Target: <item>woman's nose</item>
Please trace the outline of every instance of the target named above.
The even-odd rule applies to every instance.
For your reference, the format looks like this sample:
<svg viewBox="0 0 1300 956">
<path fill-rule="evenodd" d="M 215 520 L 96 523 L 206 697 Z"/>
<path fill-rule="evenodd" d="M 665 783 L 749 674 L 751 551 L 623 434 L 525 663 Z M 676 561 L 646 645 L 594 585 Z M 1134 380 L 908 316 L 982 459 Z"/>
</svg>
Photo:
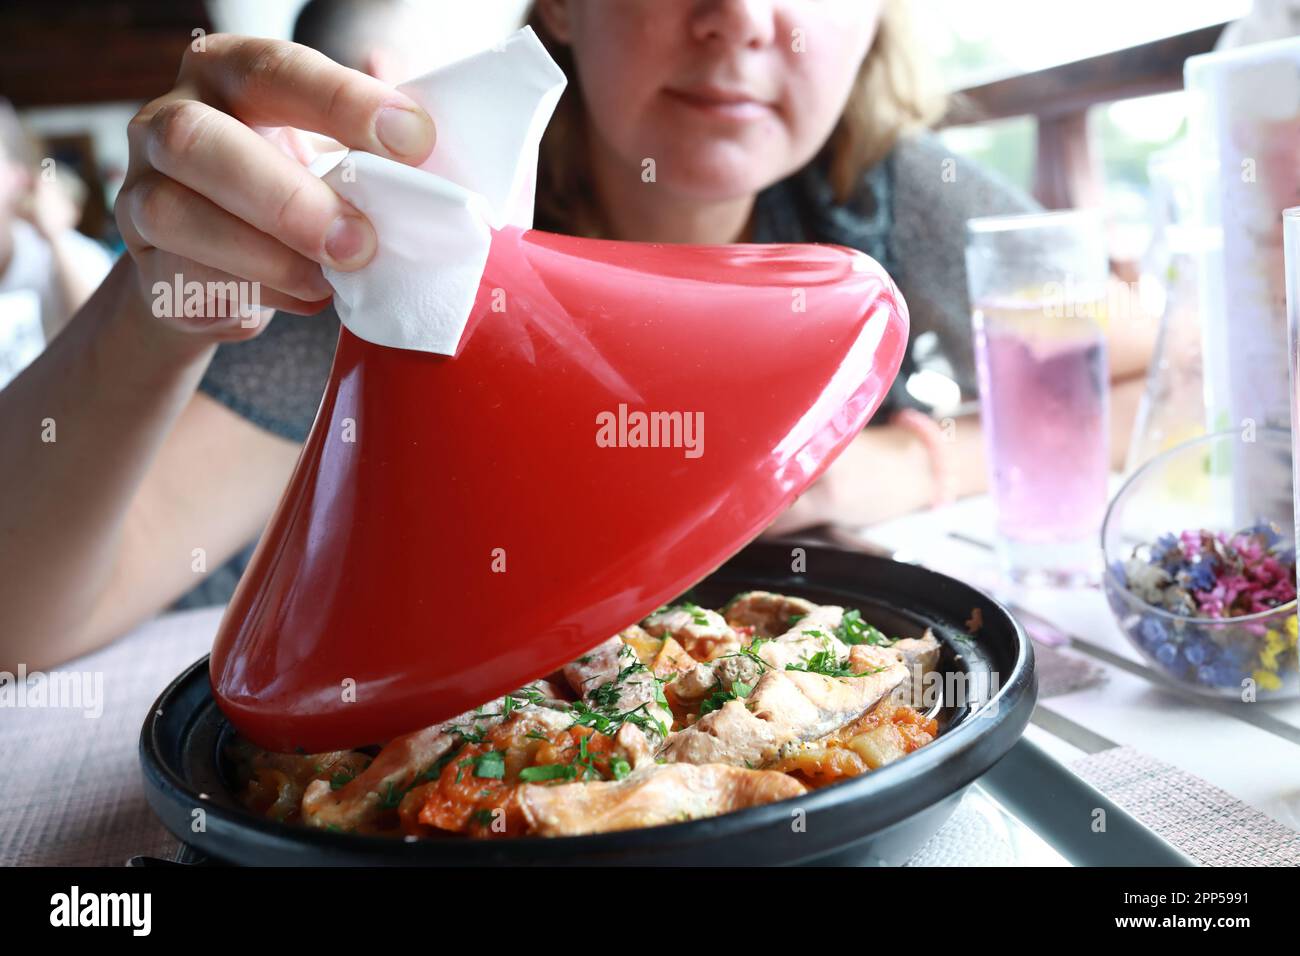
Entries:
<svg viewBox="0 0 1300 956">
<path fill-rule="evenodd" d="M 704 41 L 716 38 L 737 46 L 761 47 L 772 43 L 775 35 L 776 3 L 772 0 L 699 0 L 692 15 L 692 32 L 695 39 Z"/>
</svg>

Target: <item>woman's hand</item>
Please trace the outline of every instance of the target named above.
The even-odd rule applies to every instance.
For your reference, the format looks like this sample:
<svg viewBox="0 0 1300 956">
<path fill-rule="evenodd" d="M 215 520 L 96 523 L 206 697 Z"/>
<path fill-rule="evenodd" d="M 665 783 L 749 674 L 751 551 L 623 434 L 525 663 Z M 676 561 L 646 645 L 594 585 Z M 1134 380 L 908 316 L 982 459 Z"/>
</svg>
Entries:
<svg viewBox="0 0 1300 956">
<path fill-rule="evenodd" d="M 116 206 L 116 219 L 136 268 L 140 292 L 152 313 L 171 326 L 215 342 L 253 337 L 274 308 L 308 315 L 321 309 L 331 294 L 320 265 L 348 271 L 364 266 L 374 254 L 377 239 L 369 222 L 303 165 L 310 157 L 292 147 L 296 137 L 286 127 L 317 132 L 348 146 L 416 165 L 430 154 L 436 137 L 433 122 L 412 100 L 377 80 L 341 66 L 307 47 L 274 40 L 217 35 L 205 38 L 203 52 L 187 51 L 174 90 L 144 106 L 129 124 L 130 163 Z M 207 283 L 203 316 L 171 315 L 161 289 L 172 289 L 179 281 Z M 252 298 L 249 287 L 232 303 L 230 281 L 259 282 L 262 315 L 239 316 L 238 305 Z"/>
</svg>

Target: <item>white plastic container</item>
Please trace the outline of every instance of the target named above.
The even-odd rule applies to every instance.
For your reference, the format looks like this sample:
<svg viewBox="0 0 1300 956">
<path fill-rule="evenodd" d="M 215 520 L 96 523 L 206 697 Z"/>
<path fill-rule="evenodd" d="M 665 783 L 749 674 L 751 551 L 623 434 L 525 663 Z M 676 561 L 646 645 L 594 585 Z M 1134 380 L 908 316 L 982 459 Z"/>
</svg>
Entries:
<svg viewBox="0 0 1300 956">
<path fill-rule="evenodd" d="M 1196 214 L 1206 238 L 1198 267 L 1208 430 L 1239 429 L 1243 441 L 1251 441 L 1256 431 L 1268 427 L 1291 429 L 1286 296 L 1282 211 L 1300 201 L 1300 37 L 1189 58 L 1185 67 L 1193 164 L 1198 180 Z M 1275 513 L 1279 495 L 1291 502 L 1290 462 L 1250 457 L 1257 464 L 1247 471 L 1236 469 L 1240 525 L 1250 525 L 1258 514 Z"/>
</svg>

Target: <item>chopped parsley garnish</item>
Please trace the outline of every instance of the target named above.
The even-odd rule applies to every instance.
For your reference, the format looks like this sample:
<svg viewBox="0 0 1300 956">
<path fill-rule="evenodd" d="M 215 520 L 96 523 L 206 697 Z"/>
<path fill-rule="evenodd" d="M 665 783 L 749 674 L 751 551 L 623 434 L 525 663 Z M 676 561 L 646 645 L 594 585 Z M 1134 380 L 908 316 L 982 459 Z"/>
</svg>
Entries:
<svg viewBox="0 0 1300 956">
<path fill-rule="evenodd" d="M 729 701 L 748 697 L 752 690 L 752 686 L 742 681 L 735 681 L 730 690 L 717 689 L 700 705 L 700 717 L 719 709 Z"/>
<path fill-rule="evenodd" d="M 623 723 L 631 723 L 648 734 L 653 732 L 662 738 L 667 736 L 668 728 L 648 712 L 649 702 L 627 711 L 619 711 L 619 700 L 628 680 L 635 675 L 644 674 L 655 683 L 655 702 L 665 706 L 667 702 L 663 690 L 664 681 L 653 676 L 629 646 L 625 645 L 620 651 L 620 659 L 631 660 L 614 677 L 588 693 L 588 701 L 576 701 L 571 708 L 576 715 L 573 726 L 586 726 L 609 736 L 616 734 Z"/>
<path fill-rule="evenodd" d="M 490 827 L 494 819 L 494 811 L 487 809 L 482 809 L 475 812 L 473 815 L 477 823 L 482 827 Z"/>
<path fill-rule="evenodd" d="M 475 712 L 477 718 L 491 718 L 495 717 L 508 718 L 513 712 L 525 703 L 539 706 L 555 703 L 533 688 L 527 688 L 505 695 L 502 699 L 502 709 L 500 713 L 492 713 L 484 712 L 481 706 Z M 451 732 L 459 734 L 471 743 L 480 743 L 483 739 L 481 733 L 477 735 L 477 739 L 457 726 L 453 725 L 447 728 Z"/>
<path fill-rule="evenodd" d="M 648 733 L 653 732 L 662 737 L 667 737 L 667 729 L 662 722 L 648 713 L 649 704 L 643 704 L 630 711 L 611 714 L 602 713 L 579 701 L 574 703 L 574 711 L 577 715 L 572 726 L 586 726 L 608 736 L 614 736 L 623 723 L 630 723 Z"/>
<path fill-rule="evenodd" d="M 549 764 L 526 768 L 521 771 L 519 777 L 520 782 L 543 782 L 555 780 L 579 781 L 601 780 L 601 775 L 590 752 L 588 738 L 585 734 L 578 741 L 578 753 L 570 764 Z M 614 772 L 613 762 L 611 762 L 611 772 Z"/>
<path fill-rule="evenodd" d="M 832 651 L 822 650 L 807 657 L 800 663 L 786 664 L 786 671 L 799 671 L 819 674 L 830 677 L 859 677 L 881 672 L 886 668 L 881 667 L 860 672 L 855 672 L 849 667 L 848 662 L 841 663 Z"/>
<path fill-rule="evenodd" d="M 703 716 L 720 709 L 723 705 L 731 700 L 735 699 L 735 695 L 728 691 L 718 690 L 713 693 L 701 703 L 699 714 Z"/>
<path fill-rule="evenodd" d="M 750 644 L 731 654 L 722 655 L 721 659 L 744 657 L 757 664 L 761 672 L 767 670 L 770 665 L 756 652 L 763 644 L 771 642 L 772 638 L 755 638 Z"/>
<path fill-rule="evenodd" d="M 681 603 L 680 608 L 689 613 L 694 623 L 700 626 L 710 626 L 710 620 L 704 610 L 697 605 L 689 601 Z"/>
<path fill-rule="evenodd" d="M 578 755 L 574 760 L 571 767 L 578 779 L 584 781 L 602 779 L 590 752 L 588 744 L 588 737 L 584 735 L 578 740 Z"/>
<path fill-rule="evenodd" d="M 457 762 L 458 771 L 454 782 L 458 784 L 462 781 L 465 769 L 474 765 L 475 761 L 475 757 L 469 756 Z"/>
<path fill-rule="evenodd" d="M 573 773 L 573 769 L 570 765 L 558 764 L 548 764 L 524 768 L 519 775 L 519 781 L 524 782 L 542 782 L 560 779 L 569 779 Z"/>
<path fill-rule="evenodd" d="M 851 610 L 844 613 L 841 623 L 835 629 L 836 636 L 843 642 L 850 645 L 866 644 L 887 646 L 893 643 L 885 634 L 867 622 L 863 620 L 858 610 Z"/>
<path fill-rule="evenodd" d="M 620 693 L 619 678 L 615 678 L 592 691 L 589 696 L 592 705 L 603 712 L 616 707 Z"/>
<path fill-rule="evenodd" d="M 486 738 L 484 732 L 478 727 L 471 729 L 457 725 L 451 725 L 446 728 L 448 732 L 456 735 L 460 737 L 463 743 L 476 744 L 482 743 Z"/>
<path fill-rule="evenodd" d="M 503 779 L 505 775 L 505 755 L 503 751 L 486 751 L 473 759 L 474 776 L 485 779 Z"/>
<path fill-rule="evenodd" d="M 355 771 L 349 769 L 337 772 L 330 777 L 330 785 L 332 790 L 337 790 L 347 785 L 356 775 Z"/>
</svg>

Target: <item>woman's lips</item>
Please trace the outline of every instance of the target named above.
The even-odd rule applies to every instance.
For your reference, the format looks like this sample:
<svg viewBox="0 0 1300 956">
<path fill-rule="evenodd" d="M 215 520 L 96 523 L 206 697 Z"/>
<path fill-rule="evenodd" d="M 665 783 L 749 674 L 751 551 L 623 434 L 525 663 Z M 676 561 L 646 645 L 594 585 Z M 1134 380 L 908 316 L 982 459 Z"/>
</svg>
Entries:
<svg viewBox="0 0 1300 956">
<path fill-rule="evenodd" d="M 664 91 L 669 98 L 692 109 L 715 118 L 736 121 L 751 121 L 772 115 L 774 108 L 772 104 L 744 93 L 711 88 L 675 89 L 669 88 Z"/>
</svg>

